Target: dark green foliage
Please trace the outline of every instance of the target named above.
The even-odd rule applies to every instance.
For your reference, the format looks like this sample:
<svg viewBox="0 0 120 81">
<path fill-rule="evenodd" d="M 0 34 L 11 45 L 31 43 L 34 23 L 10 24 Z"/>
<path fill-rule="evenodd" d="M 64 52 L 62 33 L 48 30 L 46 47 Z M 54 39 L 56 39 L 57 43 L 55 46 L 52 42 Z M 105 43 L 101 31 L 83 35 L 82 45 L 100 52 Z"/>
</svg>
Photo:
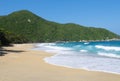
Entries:
<svg viewBox="0 0 120 81">
<path fill-rule="evenodd" d="M 9 46 L 10 45 L 10 41 L 8 40 L 6 36 L 5 31 L 4 32 L 1 28 L 0 30 L 0 46 Z"/>
<path fill-rule="evenodd" d="M 7 37 L 12 43 L 16 43 L 33 42 L 47 42 L 64 41 L 72 41 L 89 40 L 102 40 L 116 38 L 120 38 L 120 36 L 117 35 L 105 29 L 101 28 L 87 27 L 75 24 L 70 23 L 66 24 L 61 24 L 49 21 L 46 20 L 26 10 L 22 10 L 22 11 L 15 12 L 6 16 L 0 16 L 0 28 L 4 28 L 6 31 L 10 31 L 8 32 L 7 33 Z"/>
</svg>

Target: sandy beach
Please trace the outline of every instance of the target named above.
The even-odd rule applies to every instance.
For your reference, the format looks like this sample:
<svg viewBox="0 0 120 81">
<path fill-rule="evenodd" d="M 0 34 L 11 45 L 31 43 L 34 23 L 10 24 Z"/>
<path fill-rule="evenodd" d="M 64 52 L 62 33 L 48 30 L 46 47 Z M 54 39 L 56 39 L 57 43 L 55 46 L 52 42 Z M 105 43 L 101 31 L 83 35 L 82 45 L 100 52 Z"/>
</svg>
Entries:
<svg viewBox="0 0 120 81">
<path fill-rule="evenodd" d="M 45 57 L 49 57 L 55 54 L 50 54 L 43 51 L 34 50 L 30 50 L 34 47 L 34 44 L 17 44 L 12 47 L 3 47 L 7 50 L 7 54 L 3 55 L 5 56 L 0 56 L 0 81 L 120 81 L 120 75 L 107 73 L 101 72 L 85 71 L 87 70 L 75 69 L 69 68 L 58 66 L 52 65 L 47 63 L 43 60 Z"/>
</svg>

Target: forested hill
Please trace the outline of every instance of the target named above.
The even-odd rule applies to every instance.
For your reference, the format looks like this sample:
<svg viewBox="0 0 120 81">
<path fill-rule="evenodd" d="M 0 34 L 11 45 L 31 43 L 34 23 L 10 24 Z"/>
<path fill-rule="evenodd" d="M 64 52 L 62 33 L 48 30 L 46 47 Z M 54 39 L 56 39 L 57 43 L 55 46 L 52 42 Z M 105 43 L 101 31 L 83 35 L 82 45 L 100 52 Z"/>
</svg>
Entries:
<svg viewBox="0 0 120 81">
<path fill-rule="evenodd" d="M 15 43 L 32 42 L 47 42 L 64 41 L 72 41 L 89 40 L 103 40 L 107 39 L 120 38 L 120 36 L 117 35 L 105 29 L 101 28 L 87 27 L 76 24 L 71 23 L 63 24 L 58 23 L 49 21 L 42 18 L 36 15 L 29 11 L 25 10 L 21 10 L 21 11 L 14 12 L 5 16 L 0 16 L 0 30 L 2 30 L 7 31 L 6 38 L 8 38 L 11 42 Z"/>
</svg>

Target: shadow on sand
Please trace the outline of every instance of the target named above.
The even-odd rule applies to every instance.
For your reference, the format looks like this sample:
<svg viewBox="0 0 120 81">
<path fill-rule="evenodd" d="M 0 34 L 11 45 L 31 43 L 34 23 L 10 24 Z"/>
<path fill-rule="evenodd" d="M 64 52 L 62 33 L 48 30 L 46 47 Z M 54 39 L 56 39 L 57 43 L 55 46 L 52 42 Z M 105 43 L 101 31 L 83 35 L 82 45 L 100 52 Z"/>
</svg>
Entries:
<svg viewBox="0 0 120 81">
<path fill-rule="evenodd" d="M 10 53 L 8 52 L 18 53 L 23 52 L 25 51 L 19 50 L 7 50 L 1 47 L 0 48 L 0 56 L 5 56 L 3 55 Z"/>
</svg>

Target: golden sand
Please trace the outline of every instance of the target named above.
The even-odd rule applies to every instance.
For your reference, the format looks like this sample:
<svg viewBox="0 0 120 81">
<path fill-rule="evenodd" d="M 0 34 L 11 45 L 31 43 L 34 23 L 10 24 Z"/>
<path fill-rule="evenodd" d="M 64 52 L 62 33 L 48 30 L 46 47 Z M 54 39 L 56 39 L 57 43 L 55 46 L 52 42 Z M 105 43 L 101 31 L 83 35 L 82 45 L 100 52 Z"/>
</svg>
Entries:
<svg viewBox="0 0 120 81">
<path fill-rule="evenodd" d="M 49 57 L 54 54 L 50 54 L 42 51 L 31 50 L 31 49 L 33 46 L 33 44 L 17 44 L 12 47 L 6 47 L 4 48 L 8 50 L 6 55 L 4 56 L 0 56 L 0 81 L 120 81 L 120 75 L 107 73 L 99 72 L 88 71 L 79 69 L 74 69 L 68 68 L 57 66 L 52 65 L 45 62 L 44 61 L 43 59 L 46 57 Z"/>
</svg>

